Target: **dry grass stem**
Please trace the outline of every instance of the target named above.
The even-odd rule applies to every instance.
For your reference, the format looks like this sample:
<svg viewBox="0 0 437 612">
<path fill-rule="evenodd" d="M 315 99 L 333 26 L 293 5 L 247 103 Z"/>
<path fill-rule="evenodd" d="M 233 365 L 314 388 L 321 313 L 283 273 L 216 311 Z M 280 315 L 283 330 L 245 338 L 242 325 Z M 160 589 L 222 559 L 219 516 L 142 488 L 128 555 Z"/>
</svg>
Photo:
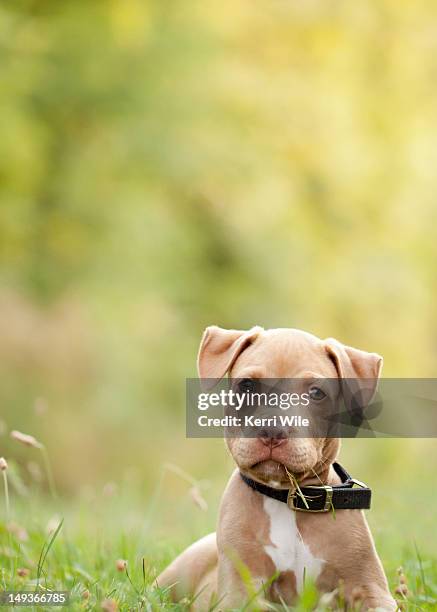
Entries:
<svg viewBox="0 0 437 612">
<path fill-rule="evenodd" d="M 13 430 L 10 434 L 11 438 L 27 446 L 39 449 L 41 449 L 43 446 L 36 438 L 32 436 L 16 430 Z"/>
<path fill-rule="evenodd" d="M 308 509 L 309 507 L 308 503 L 299 486 L 299 484 L 295 476 L 289 471 L 285 465 L 284 466 L 285 470 L 290 481 L 290 482 L 301 498 L 306 508 Z"/>
<path fill-rule="evenodd" d="M 56 499 L 58 498 L 56 487 L 50 462 L 46 447 L 33 436 L 24 433 L 16 430 L 14 430 L 10 433 L 11 438 L 27 446 L 35 448 L 41 451 L 46 472 L 50 492 L 53 498 Z"/>
<path fill-rule="evenodd" d="M 208 505 L 197 486 L 193 486 L 189 491 L 190 496 L 192 500 L 195 504 L 198 507 L 203 511 L 207 511 L 208 509 Z"/>
<path fill-rule="evenodd" d="M 8 466 L 7 461 L 2 456 L 0 459 L 0 470 L 2 473 L 4 488 L 5 501 L 6 515 L 6 520 L 9 521 L 10 515 L 10 506 L 9 493 L 7 473 Z"/>
</svg>

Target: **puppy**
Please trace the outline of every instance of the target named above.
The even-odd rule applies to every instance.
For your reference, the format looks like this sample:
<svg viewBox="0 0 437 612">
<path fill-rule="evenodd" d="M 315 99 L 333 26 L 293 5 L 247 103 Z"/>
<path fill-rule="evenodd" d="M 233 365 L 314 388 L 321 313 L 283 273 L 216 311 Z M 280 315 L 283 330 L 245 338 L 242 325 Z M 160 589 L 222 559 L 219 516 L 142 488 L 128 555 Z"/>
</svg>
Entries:
<svg viewBox="0 0 437 612">
<path fill-rule="evenodd" d="M 259 437 L 227 438 L 226 443 L 237 467 L 230 479 L 222 499 L 216 533 L 209 534 L 185 550 L 157 579 L 159 587 L 169 587 L 174 600 L 195 596 L 193 609 L 204 610 L 215 604 L 218 610 L 226 610 L 244 605 L 252 593 L 261 590 L 264 600 L 292 604 L 303 590 L 305 580 L 312 579 L 321 593 L 341 593 L 348 605 L 361 604 L 361 609 L 379 608 L 396 611 L 397 606 L 389 591 L 387 581 L 362 510 L 345 508 L 364 508 L 370 499 L 370 491 L 365 489 L 357 493 L 352 481 L 336 462 L 340 444 L 337 438 L 276 437 L 265 432 Z M 293 329 L 264 330 L 258 326 L 247 331 L 227 330 L 214 326 L 206 329 L 201 342 L 198 359 L 199 376 L 203 379 L 219 379 L 228 374 L 234 380 L 284 379 L 300 379 L 310 387 L 315 379 L 338 379 L 337 393 L 345 395 L 344 379 L 375 381 L 368 400 L 375 390 L 382 365 L 381 356 L 346 346 L 332 339 L 322 340 L 308 333 Z M 291 502 L 288 491 L 292 491 L 289 474 L 293 475 L 301 490 L 317 493 L 307 499 L 320 498 L 319 512 L 309 512 L 295 494 Z M 339 509 L 331 512 L 330 504 L 334 498 Z M 252 589 L 242 576 L 251 575 Z"/>
</svg>

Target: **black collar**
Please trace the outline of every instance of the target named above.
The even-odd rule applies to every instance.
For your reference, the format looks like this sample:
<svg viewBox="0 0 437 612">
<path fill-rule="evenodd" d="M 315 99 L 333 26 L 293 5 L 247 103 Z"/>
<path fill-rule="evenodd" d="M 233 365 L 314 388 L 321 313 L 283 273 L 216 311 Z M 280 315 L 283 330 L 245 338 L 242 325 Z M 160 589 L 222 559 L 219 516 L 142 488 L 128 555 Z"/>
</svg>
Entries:
<svg viewBox="0 0 437 612">
<path fill-rule="evenodd" d="M 312 512 L 327 512 L 331 510 L 350 509 L 369 509 L 371 500 L 371 489 L 364 484 L 352 478 L 340 464 L 333 463 L 334 468 L 342 483 L 341 485 L 315 485 L 300 487 L 300 492 L 293 489 L 276 489 L 252 480 L 240 472 L 240 475 L 244 482 L 254 490 L 262 494 L 285 503 L 293 510 Z M 352 488 L 356 483 L 359 488 Z"/>
</svg>

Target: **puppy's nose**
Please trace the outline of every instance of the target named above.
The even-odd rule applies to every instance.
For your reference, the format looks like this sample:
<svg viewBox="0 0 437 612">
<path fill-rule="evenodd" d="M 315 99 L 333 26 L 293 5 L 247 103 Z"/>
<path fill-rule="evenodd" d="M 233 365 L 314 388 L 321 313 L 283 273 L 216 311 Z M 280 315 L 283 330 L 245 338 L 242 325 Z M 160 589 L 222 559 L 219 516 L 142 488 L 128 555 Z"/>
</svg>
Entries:
<svg viewBox="0 0 437 612">
<path fill-rule="evenodd" d="M 266 446 L 273 448 L 277 447 L 284 443 L 286 439 L 284 432 L 280 429 L 272 427 L 270 428 L 264 428 L 259 432 L 258 436 L 261 442 Z"/>
</svg>

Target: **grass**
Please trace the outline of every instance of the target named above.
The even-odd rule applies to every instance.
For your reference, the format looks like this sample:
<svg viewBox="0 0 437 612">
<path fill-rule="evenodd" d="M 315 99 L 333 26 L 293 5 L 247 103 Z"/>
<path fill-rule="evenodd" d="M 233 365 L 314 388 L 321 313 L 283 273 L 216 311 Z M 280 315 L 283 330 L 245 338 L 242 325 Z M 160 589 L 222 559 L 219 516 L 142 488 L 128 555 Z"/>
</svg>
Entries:
<svg viewBox="0 0 437 612">
<path fill-rule="evenodd" d="M 168 548 L 168 555 L 159 547 L 144 539 L 139 547 L 140 533 L 134 529 L 126 534 L 121 528 L 117 534 L 113 523 L 123 524 L 123 514 L 119 517 L 112 515 L 103 529 L 99 524 L 100 518 L 93 513 L 85 518 L 90 522 L 84 526 L 84 507 L 77 507 L 76 512 L 82 516 L 78 527 L 74 509 L 65 507 L 65 517 L 59 520 L 54 530 L 53 520 L 43 521 L 51 504 L 28 507 L 21 504 L 15 509 L 16 519 L 9 527 L 4 522 L 0 523 L 0 590 L 58 590 L 71 592 L 69 610 L 117 609 L 121 610 L 144 609 L 161 609 L 165 606 L 166 594 L 153 588 L 153 582 L 157 569 L 153 561 L 152 551 L 165 563 L 172 550 Z M 118 563 L 120 559 L 126 560 L 125 564 Z"/>
<path fill-rule="evenodd" d="M 129 533 L 125 533 L 122 527 L 117 530 L 106 525 L 102 530 L 96 528 L 94 535 L 90 535 L 89 530 L 69 528 L 69 524 L 75 522 L 74 517 L 60 521 L 57 529 L 49 535 L 31 508 L 21 507 L 19 513 L 20 525 L 26 525 L 26 537 L 16 529 L 12 539 L 3 522 L 0 528 L 0 540 L 1 544 L 0 565 L 1 569 L 0 588 L 7 590 L 66 590 L 71 592 L 70 610 L 118 609 L 123 610 L 187 610 L 189 601 L 175 606 L 169 602 L 166 592 L 155 588 L 154 581 L 156 574 L 176 552 L 170 543 L 156 542 L 144 536 L 139 525 Z M 403 565 L 410 592 L 404 610 L 437 610 L 437 563 L 431 559 L 422 559 L 417 551 L 407 548 L 401 557 L 390 561 Z M 310 610 L 319 599 L 311 583 L 307 585 L 296 610 Z M 128 562 L 123 570 L 118 569 L 117 559 L 123 559 Z M 90 514 L 88 527 L 92 533 L 94 517 Z M 397 578 L 394 574 L 390 575 L 392 588 L 396 585 Z M 111 521 L 123 523 L 123 517 L 112 517 Z M 318 609 L 329 610 L 328 606 L 319 605 Z M 25 568 L 29 573 L 22 573 Z M 287 609 L 280 606 L 276 609 Z M 252 602 L 256 601 L 252 594 Z"/>
<path fill-rule="evenodd" d="M 7 519 L 4 494 L 0 494 L 0 590 L 59 590 L 71 592 L 68 610 L 188 610 L 190 600 L 176 605 L 170 602 L 166 591 L 155 588 L 154 578 L 175 555 L 192 541 L 214 528 L 221 487 L 214 487 L 205 493 L 205 487 L 181 469 L 168 464 L 154 483 L 154 488 L 146 498 L 136 484 L 125 483 L 98 491 L 84 491 L 73 499 L 51 496 L 43 489 L 43 483 L 23 485 L 19 467 L 9 459 L 9 519 Z M 431 488 L 425 488 L 428 498 L 421 498 L 420 479 L 417 490 L 407 491 L 401 481 L 392 483 L 392 488 L 380 485 L 373 510 L 368 516 L 393 594 L 400 583 L 408 585 L 408 595 L 405 601 L 399 592 L 396 596 L 406 610 L 437 610 L 437 558 L 432 552 L 435 546 L 434 523 L 435 513 L 426 514 L 423 509 L 435 507 L 435 494 Z M 303 594 L 293 609 L 298 611 L 331 609 L 326 599 L 320 598 L 313 585 L 307 581 Z M 260 594 L 249 590 L 252 602 L 244 609 L 256 609 Z M 209 502 L 209 508 L 198 500 L 198 495 L 205 495 Z M 417 503 L 417 513 L 406 503 L 407 499 Z M 414 483 L 408 474 L 406 481 L 413 487 Z M 286 605 L 280 606 L 271 609 L 286 610 Z M 399 490 L 406 496 L 399 501 Z M 419 530 L 410 530 L 414 524 Z M 192 488 L 197 491 L 193 499 Z"/>
</svg>

